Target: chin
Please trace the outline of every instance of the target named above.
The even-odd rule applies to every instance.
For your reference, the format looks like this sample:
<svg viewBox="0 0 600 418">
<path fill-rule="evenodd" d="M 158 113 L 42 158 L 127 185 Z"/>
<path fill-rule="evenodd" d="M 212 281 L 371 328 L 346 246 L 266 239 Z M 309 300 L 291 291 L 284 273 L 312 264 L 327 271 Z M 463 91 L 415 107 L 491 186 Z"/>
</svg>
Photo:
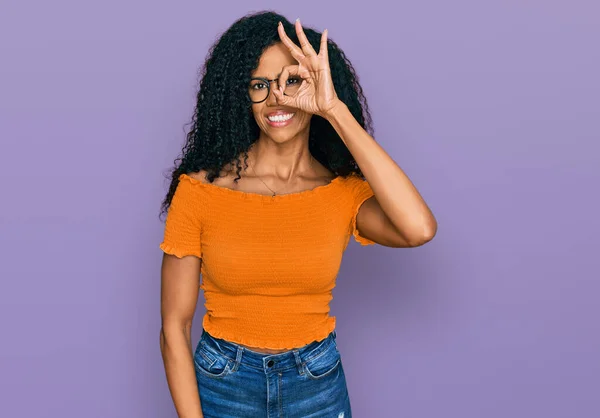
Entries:
<svg viewBox="0 0 600 418">
<path fill-rule="evenodd" d="M 298 132 L 297 131 L 289 132 L 273 132 L 273 130 L 267 130 L 265 133 L 273 140 L 280 143 L 288 141 L 297 136 Z"/>
</svg>

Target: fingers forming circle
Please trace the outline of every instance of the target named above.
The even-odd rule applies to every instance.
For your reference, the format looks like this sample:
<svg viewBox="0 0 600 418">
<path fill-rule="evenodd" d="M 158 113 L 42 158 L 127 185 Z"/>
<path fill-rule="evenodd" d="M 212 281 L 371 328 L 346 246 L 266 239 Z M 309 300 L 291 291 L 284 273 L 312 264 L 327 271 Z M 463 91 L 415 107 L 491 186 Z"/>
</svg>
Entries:
<svg viewBox="0 0 600 418">
<path fill-rule="evenodd" d="M 287 86 L 287 82 L 290 76 L 299 76 L 302 80 L 303 83 L 306 78 L 310 76 L 310 75 L 306 70 L 302 70 L 301 65 L 289 65 L 283 67 L 282 71 L 278 79 L 278 83 L 279 89 L 282 94 L 285 92 L 285 87 Z"/>
</svg>

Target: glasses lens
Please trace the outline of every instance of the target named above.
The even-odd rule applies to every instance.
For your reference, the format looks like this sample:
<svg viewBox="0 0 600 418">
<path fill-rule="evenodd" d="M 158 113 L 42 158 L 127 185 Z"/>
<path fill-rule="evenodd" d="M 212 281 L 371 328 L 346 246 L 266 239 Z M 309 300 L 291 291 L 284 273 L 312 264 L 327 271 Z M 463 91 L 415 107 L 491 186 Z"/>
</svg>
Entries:
<svg viewBox="0 0 600 418">
<path fill-rule="evenodd" d="M 298 90 L 302 82 L 302 78 L 295 76 L 290 76 L 287 81 L 286 84 L 284 94 L 288 96 L 294 96 Z"/>
<path fill-rule="evenodd" d="M 249 85 L 248 94 L 252 102 L 256 102 L 256 103 L 264 101 L 267 97 L 269 93 L 269 84 L 266 80 L 260 79 L 252 79 Z M 298 90 L 302 82 L 302 78 L 295 76 L 290 76 L 286 82 L 285 92 L 284 94 L 288 96 L 294 96 Z M 276 87 L 279 83 L 274 82 Z"/>
<path fill-rule="evenodd" d="M 264 80 L 260 79 L 252 79 L 249 84 L 248 93 L 250 98 L 252 102 L 260 102 L 266 99 L 267 95 L 268 95 L 269 89 L 268 83 Z"/>
</svg>

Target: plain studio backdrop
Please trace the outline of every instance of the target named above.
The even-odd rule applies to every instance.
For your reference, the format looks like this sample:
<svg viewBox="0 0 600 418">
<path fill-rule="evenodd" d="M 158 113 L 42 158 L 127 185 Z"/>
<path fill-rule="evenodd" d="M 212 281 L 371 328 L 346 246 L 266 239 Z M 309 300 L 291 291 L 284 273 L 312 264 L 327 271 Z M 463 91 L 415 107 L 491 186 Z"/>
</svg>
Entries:
<svg viewBox="0 0 600 418">
<path fill-rule="evenodd" d="M 157 215 L 168 184 L 164 176 L 182 147 L 195 102 L 197 75 L 210 46 L 233 21 L 250 12 L 271 9 L 320 31 L 326 28 L 356 67 L 373 115 L 376 139 L 409 176 L 437 216 L 439 231 L 433 242 L 411 250 L 350 244 L 344 256 L 331 307 L 338 320 L 338 340 L 345 367 L 354 415 L 358 418 L 384 417 L 437 418 L 594 418 L 600 416 L 600 275 L 599 271 L 600 189 L 600 5 L 593 1 L 429 1 L 392 3 L 381 0 L 360 3 L 311 1 L 150 2 L 137 0 L 92 2 L 8 0 L 0 5 L 0 172 L 2 207 L 0 214 L 0 416 L 10 418 L 156 418 L 175 417 L 159 349 L 160 244 L 164 227 Z M 204 295 L 200 296 L 193 334 L 194 344 L 200 336 Z"/>
</svg>

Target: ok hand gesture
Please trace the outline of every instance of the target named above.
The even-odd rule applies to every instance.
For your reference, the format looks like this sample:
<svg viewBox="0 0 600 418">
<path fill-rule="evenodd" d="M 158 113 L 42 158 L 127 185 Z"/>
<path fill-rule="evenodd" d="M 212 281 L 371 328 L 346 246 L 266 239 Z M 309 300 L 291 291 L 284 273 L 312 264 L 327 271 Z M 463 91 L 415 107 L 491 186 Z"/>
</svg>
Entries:
<svg viewBox="0 0 600 418">
<path fill-rule="evenodd" d="M 279 90 L 274 90 L 277 102 L 282 105 L 297 108 L 308 113 L 325 117 L 339 101 L 333 85 L 329 63 L 327 44 L 327 28 L 322 34 L 319 54 L 318 55 L 309 42 L 302 28 L 300 21 L 296 19 L 295 26 L 296 32 L 301 45 L 299 48 L 286 34 L 281 21 L 278 26 L 278 32 L 281 40 L 298 62 L 298 65 L 291 65 L 283 67 L 279 80 Z M 283 94 L 289 76 L 300 76 L 303 82 L 294 96 L 287 96 Z"/>
</svg>

